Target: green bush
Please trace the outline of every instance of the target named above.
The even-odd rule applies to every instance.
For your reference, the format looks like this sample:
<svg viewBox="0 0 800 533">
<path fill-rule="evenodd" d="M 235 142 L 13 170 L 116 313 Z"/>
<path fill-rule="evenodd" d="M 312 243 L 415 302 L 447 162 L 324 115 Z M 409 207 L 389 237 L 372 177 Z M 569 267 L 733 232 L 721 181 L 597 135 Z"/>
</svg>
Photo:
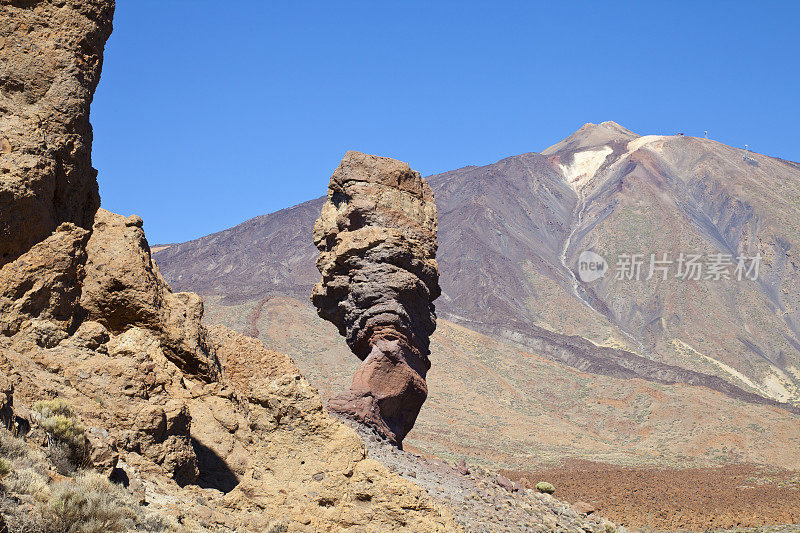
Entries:
<svg viewBox="0 0 800 533">
<path fill-rule="evenodd" d="M 83 453 L 85 446 L 85 429 L 70 406 L 61 399 L 57 398 L 52 400 L 41 400 L 34 403 L 33 410 L 41 415 L 40 426 L 56 440 L 68 445 L 73 451 Z"/>
<path fill-rule="evenodd" d="M 554 494 L 555 490 L 554 486 L 550 483 L 542 481 L 542 482 L 537 483 L 536 488 L 538 492 L 549 494 Z"/>
<path fill-rule="evenodd" d="M 50 400 L 40 400 L 35 402 L 33 406 L 34 411 L 39 412 L 42 416 L 63 415 L 69 417 L 74 417 L 74 412 L 69 404 L 59 398 L 55 398 Z"/>
<path fill-rule="evenodd" d="M 10 463 L 6 460 L 2 458 L 0 458 L 0 478 L 3 478 L 7 476 L 12 470 Z"/>
<path fill-rule="evenodd" d="M 85 429 L 77 419 L 58 414 L 47 418 L 43 418 L 41 424 L 43 429 L 59 440 L 70 445 L 82 446 L 84 442 Z"/>
</svg>

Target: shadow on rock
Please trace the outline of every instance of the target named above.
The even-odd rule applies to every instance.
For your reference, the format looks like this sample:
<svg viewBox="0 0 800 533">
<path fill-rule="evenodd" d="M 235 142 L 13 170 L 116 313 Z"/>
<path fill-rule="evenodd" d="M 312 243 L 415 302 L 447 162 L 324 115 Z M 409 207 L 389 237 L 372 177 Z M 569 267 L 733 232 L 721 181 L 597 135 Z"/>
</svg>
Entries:
<svg viewBox="0 0 800 533">
<path fill-rule="evenodd" d="M 212 488 L 228 493 L 238 485 L 239 481 L 236 475 L 222 458 L 211 449 L 205 446 L 196 439 L 192 438 L 191 442 L 198 460 L 199 476 L 196 483 L 203 488 Z"/>
</svg>

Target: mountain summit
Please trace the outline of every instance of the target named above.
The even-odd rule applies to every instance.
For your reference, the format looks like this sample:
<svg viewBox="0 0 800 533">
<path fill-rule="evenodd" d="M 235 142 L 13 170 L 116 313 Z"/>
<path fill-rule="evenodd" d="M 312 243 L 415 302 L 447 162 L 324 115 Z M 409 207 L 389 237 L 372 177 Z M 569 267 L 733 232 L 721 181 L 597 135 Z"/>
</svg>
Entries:
<svg viewBox="0 0 800 533">
<path fill-rule="evenodd" d="M 641 137 L 613 121 L 607 121 L 599 124 L 587 123 L 570 136 L 542 151 L 542 155 L 551 155 L 557 152 L 585 150 L 621 142 L 627 142 L 635 139 Z"/>
</svg>

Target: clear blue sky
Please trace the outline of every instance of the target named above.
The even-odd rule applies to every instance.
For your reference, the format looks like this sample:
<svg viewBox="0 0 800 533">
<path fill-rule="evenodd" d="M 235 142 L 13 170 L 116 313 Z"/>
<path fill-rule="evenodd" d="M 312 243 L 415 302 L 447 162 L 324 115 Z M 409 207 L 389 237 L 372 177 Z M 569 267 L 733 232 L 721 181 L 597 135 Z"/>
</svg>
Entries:
<svg viewBox="0 0 800 533">
<path fill-rule="evenodd" d="M 186 241 L 324 194 L 330 174 L 348 149 L 399 158 L 426 175 L 546 148 L 588 122 L 616 121 L 637 133 L 703 133 L 735 147 L 748 143 L 755 151 L 800 161 L 800 2 L 564 2 L 296 1 L 118 0 L 114 32 L 107 46 L 103 77 L 91 110 L 95 133 L 94 166 L 98 168 L 103 207 L 119 213 L 142 215 L 150 244 Z"/>
</svg>

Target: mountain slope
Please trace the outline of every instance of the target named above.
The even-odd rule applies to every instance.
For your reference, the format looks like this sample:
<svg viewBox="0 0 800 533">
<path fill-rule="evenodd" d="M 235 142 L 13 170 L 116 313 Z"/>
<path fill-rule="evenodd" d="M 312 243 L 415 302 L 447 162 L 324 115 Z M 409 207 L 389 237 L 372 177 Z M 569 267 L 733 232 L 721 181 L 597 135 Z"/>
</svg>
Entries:
<svg viewBox="0 0 800 533">
<path fill-rule="evenodd" d="M 797 407 L 777 402 L 797 402 L 800 347 L 797 334 L 800 274 L 796 254 L 800 214 L 800 169 L 796 164 L 756 154 L 743 158 L 741 152 L 713 141 L 676 136 L 639 136 L 613 123 L 587 126 L 541 153 L 522 154 L 482 167 L 467 167 L 427 178 L 435 192 L 440 221 L 438 257 L 443 294 L 436 302 L 441 327 L 433 340 L 431 394 L 409 442 L 444 455 L 468 455 L 520 468 L 534 450 L 541 459 L 570 453 L 610 462 L 652 461 L 666 463 L 748 460 L 785 465 L 787 458 L 778 450 L 796 440 Z M 344 345 L 330 340 L 306 300 L 318 276 L 310 233 L 323 199 L 317 199 L 188 243 L 170 246 L 154 254 L 164 274 L 176 288 L 205 294 L 209 320 L 231 326 L 291 355 L 326 396 L 347 387 L 352 366 Z M 763 255 L 758 280 L 678 279 L 673 264 L 666 280 L 658 273 L 648 281 L 649 255 L 677 257 L 682 253 Z M 603 278 L 582 282 L 578 261 L 586 249 L 601 255 L 610 267 Z M 641 279 L 617 279 L 616 265 L 626 253 L 644 256 Z M 761 456 L 749 450 L 754 411 L 772 439 Z M 584 400 L 609 389 L 629 400 L 599 411 Z M 657 391 L 661 400 L 636 406 L 640 386 Z M 548 404 L 572 403 L 568 410 L 547 414 Z M 561 437 L 549 438 L 540 429 L 554 430 Z"/>
<path fill-rule="evenodd" d="M 596 141 L 594 129 L 616 129 L 606 124 L 583 130 L 544 152 L 558 166 L 589 152 L 610 152 L 591 176 L 574 187 L 582 202 L 574 237 L 567 250 L 567 264 L 574 268 L 581 249 L 592 249 L 614 265 L 623 254 L 641 253 L 645 259 L 643 271 L 649 270 L 650 257 L 675 259 L 695 252 L 708 259 L 716 254 L 729 255 L 734 263 L 738 255 L 762 257 L 757 280 L 708 279 L 708 270 L 699 281 L 676 278 L 677 264 L 663 280 L 660 272 L 649 281 L 628 280 L 609 275 L 594 284 L 576 283 L 574 293 L 641 344 L 640 353 L 658 360 L 717 375 L 767 396 L 784 401 L 798 399 L 798 318 L 800 272 L 795 254 L 800 227 L 800 175 L 794 165 L 758 154 L 745 159 L 740 151 L 710 140 L 676 136 L 631 137 L 624 132 L 612 131 L 614 140 Z"/>
<path fill-rule="evenodd" d="M 271 292 L 307 298 L 310 294 L 311 288 L 319 276 L 315 263 L 318 254 L 311 237 L 314 223 L 324 202 L 324 197 L 286 209 L 254 218 L 232 228 L 187 243 L 153 247 L 160 267 L 174 287 L 194 287 L 200 294 L 220 294 L 241 297 L 259 297 Z"/>
<path fill-rule="evenodd" d="M 598 345 L 623 349 L 609 352 L 640 376 L 683 383 L 686 374 L 650 364 L 651 360 L 724 379 L 736 386 L 779 401 L 798 400 L 800 278 L 795 253 L 800 222 L 800 171 L 796 164 L 756 154 L 744 161 L 741 152 L 713 141 L 679 136 L 639 136 L 611 122 L 585 125 L 573 135 L 542 152 L 511 157 L 484 167 L 469 167 L 430 177 L 440 214 L 439 255 L 443 294 L 436 304 L 440 315 L 477 330 L 529 346 L 557 334 L 578 335 Z M 226 231 L 159 251 L 156 257 L 167 278 L 178 288 L 234 298 L 260 298 L 273 293 L 305 298 L 318 276 L 312 264 L 316 255 L 309 236 L 321 199 L 248 221 Z M 582 283 L 574 272 L 582 250 L 593 250 L 607 259 L 612 270 L 623 253 L 676 257 L 682 253 L 763 255 L 758 281 L 696 280 L 616 280 L 613 271 L 595 283 Z M 578 368 L 591 367 L 614 374 L 616 365 L 599 364 L 573 352 L 559 359 Z"/>
<path fill-rule="evenodd" d="M 579 370 L 549 360 L 538 350 L 524 350 L 476 332 L 442 318 L 431 340 L 432 369 L 429 373 L 429 397 L 407 441 L 412 446 L 446 458 L 475 460 L 524 470 L 572 456 L 596 461 L 633 465 L 653 464 L 662 466 L 717 465 L 733 459 L 750 463 L 780 464 L 785 467 L 800 468 L 792 443 L 800 443 L 799 417 L 780 408 L 735 399 L 705 387 L 663 384 L 632 377 L 612 377 Z M 358 363 L 331 325 L 318 319 L 312 307 L 291 297 L 275 296 L 261 302 L 250 301 L 231 305 L 218 298 L 208 299 L 207 321 L 225 323 L 239 330 L 249 330 L 271 348 L 288 353 L 327 399 L 350 385 L 351 376 Z"/>
</svg>

